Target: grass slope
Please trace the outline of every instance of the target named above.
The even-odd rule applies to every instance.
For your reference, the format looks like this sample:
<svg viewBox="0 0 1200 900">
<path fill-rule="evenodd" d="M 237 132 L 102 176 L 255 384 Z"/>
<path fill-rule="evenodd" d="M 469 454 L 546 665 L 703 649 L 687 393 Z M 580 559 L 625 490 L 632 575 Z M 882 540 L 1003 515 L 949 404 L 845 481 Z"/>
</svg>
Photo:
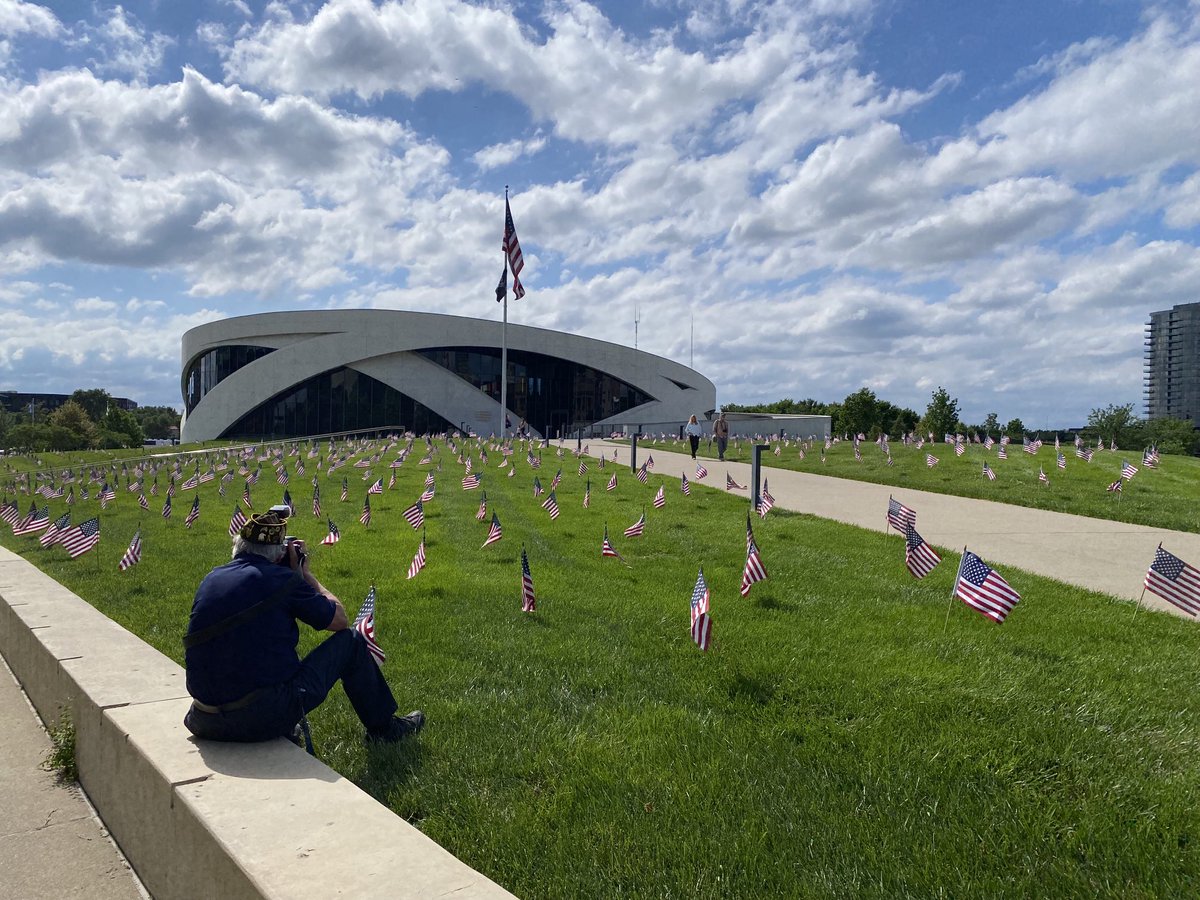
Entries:
<svg viewBox="0 0 1200 900">
<path fill-rule="evenodd" d="M 488 525 L 473 518 L 483 492 L 460 490 L 461 468 L 443 451 L 435 501 L 427 504 L 428 567 L 410 582 L 404 576 L 420 539 L 399 514 L 421 491 L 420 442 L 390 491 L 371 499 L 375 522 L 367 530 L 356 521 L 367 485 L 352 468 L 321 476 L 322 504 L 344 535 L 336 547 L 315 546 L 327 528 L 310 514 L 312 469 L 290 487 L 300 509 L 292 531 L 310 542 L 315 573 L 355 611 L 373 579 L 379 590 L 378 626 L 388 676 L 403 710 L 423 706 L 430 724 L 415 743 L 369 750 L 340 690 L 312 717 L 319 755 L 467 862 L 523 897 L 982 896 L 1186 896 L 1200 878 L 1200 756 L 1197 752 L 1200 666 L 1193 623 L 1131 605 L 1014 570 L 1003 572 L 1024 598 L 1002 627 L 956 603 L 946 611 L 957 558 L 950 554 L 928 579 L 915 582 L 904 568 L 901 539 L 777 510 L 753 527 L 770 577 L 743 599 L 737 594 L 745 550 L 745 502 L 698 486 L 683 498 L 676 479 L 653 476 L 644 487 L 624 468 L 612 493 L 591 459 L 591 509 L 582 509 L 584 482 L 568 454 L 557 496 L 563 514 L 553 523 L 530 491 L 533 473 L 518 457 L 516 477 L 506 479 L 493 452 L 482 485 L 505 530 L 502 542 L 481 549 Z M 141 511 L 127 493 L 104 516 L 101 546 L 75 561 L 3 530 L 0 539 L 177 660 L 195 583 L 229 554 L 226 528 L 242 480 L 218 503 L 215 482 L 202 486 L 202 522 L 189 533 L 182 522 L 191 494 L 180 495 L 171 522 Z M 715 647 L 703 654 L 688 639 L 688 600 L 701 563 L 712 593 Z M 520 545 L 526 545 L 539 600 L 536 614 L 520 613 Z M 116 563 L 140 520 L 146 559 L 123 575 Z M 268 470 L 253 492 L 259 510 L 279 499 Z M 630 566 L 599 557 L 604 524 Z M 644 538 L 622 537 L 645 505 L 648 522 Z M 547 488 L 559 461 L 548 452 L 538 476 Z M 350 502 L 337 502 L 342 474 L 351 482 Z M 660 483 L 667 489 L 664 510 L 649 505 Z"/>
<path fill-rule="evenodd" d="M 822 463 L 820 442 L 805 450 L 805 458 L 799 458 L 800 446 L 795 443 L 780 448 L 780 456 L 764 451 L 762 465 L 965 497 L 980 498 L 1022 506 L 1191 532 L 1200 531 L 1200 519 L 1196 512 L 1200 499 L 1200 459 L 1163 454 L 1158 470 L 1145 469 L 1140 452 L 1110 451 L 1097 452 L 1090 463 L 1076 457 L 1073 446 L 1064 446 L 1065 469 L 1058 469 L 1053 445 L 1043 447 L 1037 455 L 1025 454 L 1019 444 L 1008 448 L 1008 459 L 997 459 L 998 446 L 986 451 L 981 445 L 968 444 L 962 457 L 955 455 L 953 446 L 939 443 L 920 449 L 895 442 L 890 446 L 895 465 L 888 467 L 883 451 L 873 443 L 862 442 L 861 461 L 855 458 L 852 442 L 836 442 L 826 453 Z M 638 439 L 639 459 L 655 449 L 688 452 L 686 442 Z M 1139 468 L 1139 473 L 1125 484 L 1120 497 L 1105 489 L 1119 478 L 1123 460 Z M 725 459 L 750 463 L 753 443 L 743 441 L 730 444 Z M 700 457 L 716 459 L 715 445 L 705 439 L 700 446 Z M 983 476 L 984 461 L 997 473 L 993 482 Z M 1044 470 L 1050 482 L 1049 487 L 1038 482 L 1039 470 Z M 928 452 L 939 459 L 932 469 L 925 463 Z"/>
</svg>

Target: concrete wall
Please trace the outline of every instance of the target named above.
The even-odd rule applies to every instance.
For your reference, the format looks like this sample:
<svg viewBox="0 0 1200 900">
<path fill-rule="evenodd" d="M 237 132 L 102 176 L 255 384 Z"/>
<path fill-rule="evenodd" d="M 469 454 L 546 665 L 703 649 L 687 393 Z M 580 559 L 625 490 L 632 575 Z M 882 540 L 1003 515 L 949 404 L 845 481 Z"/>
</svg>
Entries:
<svg viewBox="0 0 1200 900">
<path fill-rule="evenodd" d="M 246 344 L 275 348 L 271 353 L 243 367 L 210 390 L 183 422 L 183 441 L 213 440 L 245 413 L 292 386 L 327 370 L 346 366 L 370 375 L 421 403 L 450 422 L 484 434 L 499 430 L 500 404 L 449 371 L 410 351 L 437 346 L 500 347 L 500 324 L 492 321 L 436 314 L 381 310 L 337 310 L 269 313 L 227 319 L 190 329 L 182 338 L 181 395 L 189 366 L 200 355 L 221 345 Z M 615 344 L 539 328 L 509 324 L 508 348 L 562 358 L 614 375 L 657 399 L 602 421 L 606 424 L 671 421 L 714 408 L 716 392 L 713 383 L 692 369 L 670 360 Z M 510 410 L 509 415 L 514 425 L 521 418 Z"/>
<path fill-rule="evenodd" d="M 507 898 L 513 896 L 469 867 L 329 768 L 286 740 L 244 746 L 195 741 L 181 724 L 188 705 L 183 669 L 15 554 L 0 547 L 0 651 L 44 721 L 57 723 L 62 709 L 70 709 L 76 730 L 76 751 L 81 785 L 145 886 L 157 900 L 314 897 L 422 898 L 452 894 L 457 898 Z"/>
</svg>

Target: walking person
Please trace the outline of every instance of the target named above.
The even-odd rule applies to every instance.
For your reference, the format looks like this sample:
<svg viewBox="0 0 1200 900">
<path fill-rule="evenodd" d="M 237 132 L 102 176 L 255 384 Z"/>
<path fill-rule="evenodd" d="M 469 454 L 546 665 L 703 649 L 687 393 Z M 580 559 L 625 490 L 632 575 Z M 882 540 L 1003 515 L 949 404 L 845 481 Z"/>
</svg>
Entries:
<svg viewBox="0 0 1200 900">
<path fill-rule="evenodd" d="M 696 459 L 702 430 L 694 413 L 690 418 L 684 429 L 689 439 L 691 454 L 691 459 Z"/>
<path fill-rule="evenodd" d="M 713 426 L 713 435 L 716 441 L 719 459 L 720 461 L 724 461 L 724 454 L 727 447 L 729 435 L 729 427 L 725 412 L 723 410 L 719 415 Z"/>
</svg>

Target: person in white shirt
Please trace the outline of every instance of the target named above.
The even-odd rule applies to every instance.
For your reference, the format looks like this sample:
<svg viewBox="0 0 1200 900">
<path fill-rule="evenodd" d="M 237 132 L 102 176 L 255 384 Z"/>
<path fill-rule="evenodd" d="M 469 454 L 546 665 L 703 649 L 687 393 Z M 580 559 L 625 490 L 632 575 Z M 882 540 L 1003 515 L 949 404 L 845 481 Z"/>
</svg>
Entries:
<svg viewBox="0 0 1200 900">
<path fill-rule="evenodd" d="M 697 416 L 693 414 L 686 425 L 684 430 L 689 439 L 692 459 L 696 459 L 700 439 L 702 432 L 701 427 L 698 422 Z"/>
</svg>

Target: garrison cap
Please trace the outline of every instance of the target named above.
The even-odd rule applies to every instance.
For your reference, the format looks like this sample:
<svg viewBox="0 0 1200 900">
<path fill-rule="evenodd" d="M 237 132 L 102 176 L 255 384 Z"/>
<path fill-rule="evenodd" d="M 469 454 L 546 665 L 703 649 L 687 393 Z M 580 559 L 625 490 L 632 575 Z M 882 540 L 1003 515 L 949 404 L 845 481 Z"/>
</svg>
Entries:
<svg viewBox="0 0 1200 900">
<path fill-rule="evenodd" d="M 239 530 L 239 535 L 249 541 L 262 544 L 283 544 L 286 530 L 286 521 L 282 519 L 274 512 L 266 512 L 252 515 L 249 519 Z"/>
</svg>

